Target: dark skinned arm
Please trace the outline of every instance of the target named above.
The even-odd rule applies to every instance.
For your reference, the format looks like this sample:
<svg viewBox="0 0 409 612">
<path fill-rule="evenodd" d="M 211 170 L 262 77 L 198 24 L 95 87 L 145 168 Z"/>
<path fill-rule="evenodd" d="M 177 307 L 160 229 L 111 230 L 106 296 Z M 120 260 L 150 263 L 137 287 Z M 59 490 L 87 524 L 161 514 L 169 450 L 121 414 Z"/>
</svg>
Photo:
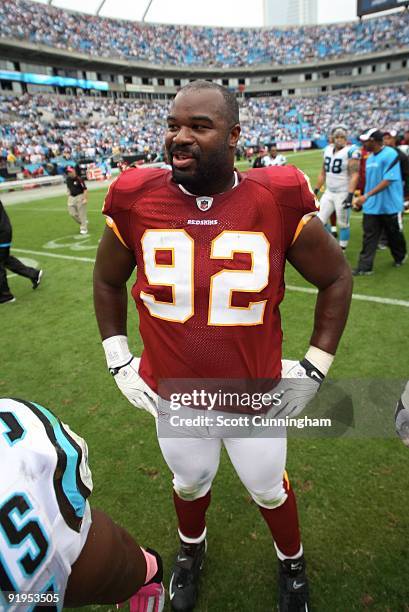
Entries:
<svg viewBox="0 0 409 612">
<path fill-rule="evenodd" d="M 91 604 L 116 603 L 125 601 L 133 595 L 143 586 L 146 575 L 146 563 L 145 558 L 140 548 L 133 538 L 121 527 L 113 522 L 111 518 L 99 510 L 93 509 L 92 514 L 92 522 L 86 542 L 79 557 L 73 565 L 65 593 L 64 606 L 69 607 L 78 607 Z"/>
<path fill-rule="evenodd" d="M 390 185 L 391 181 L 384 179 L 370 191 L 359 197 L 355 199 L 353 204 L 354 208 L 360 210 L 368 198 L 379 193 L 384 190 Z"/>
<path fill-rule="evenodd" d="M 100 333 L 103 340 L 116 335 L 127 335 L 127 294 L 126 283 L 135 268 L 135 260 L 133 252 L 127 249 L 120 241 L 111 229 L 106 227 L 98 249 L 94 271 L 94 305 Z"/>
<path fill-rule="evenodd" d="M 324 228 L 321 222 L 314 218 L 305 226 L 295 242 L 287 252 L 287 259 L 306 280 L 318 288 L 318 295 L 315 308 L 314 327 L 310 341 L 311 345 L 334 355 L 345 326 L 349 310 L 352 292 L 352 277 L 351 270 L 340 247 Z"/>
</svg>

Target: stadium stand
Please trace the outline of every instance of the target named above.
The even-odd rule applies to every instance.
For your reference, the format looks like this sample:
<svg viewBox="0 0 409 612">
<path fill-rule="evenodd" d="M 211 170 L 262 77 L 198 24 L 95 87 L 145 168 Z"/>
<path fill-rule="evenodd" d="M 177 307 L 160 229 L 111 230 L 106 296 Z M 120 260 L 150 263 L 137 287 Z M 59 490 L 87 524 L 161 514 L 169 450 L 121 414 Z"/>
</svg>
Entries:
<svg viewBox="0 0 409 612">
<path fill-rule="evenodd" d="M 248 118 L 244 123 L 243 137 L 247 145 L 282 141 L 306 138 L 315 142 L 316 146 L 322 146 L 330 131 L 336 125 L 345 125 L 356 138 L 369 125 L 379 125 L 398 131 L 403 131 L 409 119 L 409 110 L 407 106 L 408 86 L 399 87 L 388 87 L 359 90 L 344 90 L 339 93 L 308 97 L 296 97 L 278 98 L 266 97 L 245 99 L 243 103 Z"/>
<path fill-rule="evenodd" d="M 409 123 L 407 71 L 409 56 L 409 11 L 402 11 L 350 23 L 290 28 L 224 28 L 151 24 L 103 18 L 24 0 L 12 0 L 2 4 L 0 16 L 0 47 L 4 52 L 4 59 L 0 61 L 0 181 L 63 175 L 67 165 L 98 164 L 97 171 L 109 176 L 110 165 L 125 157 L 155 161 L 161 160 L 163 135 L 169 97 L 192 78 L 213 78 L 237 91 L 240 99 L 242 124 L 241 153 L 275 142 L 279 149 L 322 147 L 326 145 L 328 133 L 335 124 L 344 124 L 355 138 L 371 124 L 402 133 Z M 176 72 L 183 66 L 183 75 Z"/>
<path fill-rule="evenodd" d="M 161 155 L 164 129 L 168 106 L 167 101 L 62 96 L 38 94 L 25 96 L 0 96 L 0 175 L 11 176 L 17 172 L 24 172 L 24 177 L 63 173 L 66 166 L 85 158 L 90 162 L 129 155 L 135 155 L 153 160 Z M 353 90 L 313 97 L 290 97 L 286 98 L 266 97 L 241 99 L 241 112 L 243 131 L 241 142 L 243 148 L 276 142 L 278 144 L 307 138 L 317 146 L 323 146 L 332 127 L 337 124 L 344 124 L 356 137 L 370 125 L 381 125 L 386 129 L 404 132 L 409 119 L 407 104 L 409 85 L 402 86 Z"/>
<path fill-rule="evenodd" d="M 409 15 L 407 11 L 349 23 L 290 28 L 247 28 L 233 29 L 210 27 L 142 24 L 137 22 L 110 19 L 73 12 L 24 0 L 10 0 L 2 3 L 0 19 L 0 37 L 27 41 L 69 51 L 75 51 L 102 58 L 119 58 L 162 65 L 179 65 L 215 67 L 236 67 L 269 64 L 289 65 L 328 58 L 362 55 L 388 50 L 396 50 L 409 45 Z"/>
</svg>

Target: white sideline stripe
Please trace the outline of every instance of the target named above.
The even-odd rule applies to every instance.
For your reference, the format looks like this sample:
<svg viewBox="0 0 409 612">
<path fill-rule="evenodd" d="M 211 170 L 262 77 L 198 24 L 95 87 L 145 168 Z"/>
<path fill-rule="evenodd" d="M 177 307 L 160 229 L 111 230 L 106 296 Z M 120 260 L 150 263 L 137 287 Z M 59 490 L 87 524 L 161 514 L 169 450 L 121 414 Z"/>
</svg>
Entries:
<svg viewBox="0 0 409 612">
<path fill-rule="evenodd" d="M 43 208 L 45 207 L 40 208 L 30 207 L 30 212 L 39 212 L 43 213 L 54 212 L 62 212 L 66 214 L 67 214 L 67 207 L 51 208 Z M 102 208 L 94 209 L 91 208 L 87 208 L 87 212 L 90 213 L 100 213 L 102 216 Z M 26 214 L 26 211 L 21 208 L 21 209 L 18 208 L 15 210 L 23 213 Z"/>
<path fill-rule="evenodd" d="M 409 308 L 409 301 L 389 298 L 384 298 L 373 296 L 358 294 L 353 294 L 352 298 L 356 300 L 379 303 L 386 305 L 391 305 L 407 307 Z M 79 257 L 46 252 L 42 251 L 36 251 L 21 249 L 13 249 L 13 251 L 33 255 L 51 257 L 53 258 L 94 263 L 96 258 Z M 286 285 L 286 289 L 303 293 L 316 294 L 317 290 L 313 288 L 305 287 L 301 287 L 290 285 Z"/>
<path fill-rule="evenodd" d="M 385 298 L 374 296 L 353 293 L 351 298 L 360 301 L 374 302 L 386 305 L 391 305 L 407 307 L 409 308 L 409 301 L 402 300 L 390 298 Z M 316 294 L 317 290 L 313 288 L 305 287 L 299 287 L 291 285 L 286 285 L 286 289 L 299 292 L 311 294 Z"/>
<path fill-rule="evenodd" d="M 21 249 L 17 249 L 13 248 L 13 252 L 17 252 L 25 254 L 29 254 L 33 255 L 50 257 L 53 258 L 69 260 L 86 262 L 91 263 L 95 263 L 95 258 L 88 258 L 84 257 L 72 256 L 46 252 L 42 251 L 36 251 Z"/>
</svg>

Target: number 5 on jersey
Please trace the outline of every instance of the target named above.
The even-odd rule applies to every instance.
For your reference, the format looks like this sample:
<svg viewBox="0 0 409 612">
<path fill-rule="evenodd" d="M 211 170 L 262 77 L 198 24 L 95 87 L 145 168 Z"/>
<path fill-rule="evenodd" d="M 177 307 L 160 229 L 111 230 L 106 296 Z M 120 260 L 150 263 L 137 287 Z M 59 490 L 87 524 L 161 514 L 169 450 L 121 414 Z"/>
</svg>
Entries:
<svg viewBox="0 0 409 612">
<path fill-rule="evenodd" d="M 222 270 L 211 276 L 209 290 L 208 324 L 216 326 L 253 325 L 262 325 L 266 300 L 250 302 L 248 306 L 232 306 L 233 292 L 260 292 L 267 286 L 269 274 L 269 243 L 263 232 L 224 231 L 212 241 L 210 259 L 233 259 L 235 253 L 247 253 L 251 258 L 251 270 Z M 159 301 L 151 294 L 141 291 L 141 297 L 152 316 L 174 322 L 185 323 L 194 313 L 194 241 L 184 229 L 176 230 L 147 230 L 141 240 L 146 276 L 149 284 L 171 287 L 172 301 L 167 302 Z M 171 252 L 171 264 L 158 264 L 156 254 L 160 251 Z"/>
</svg>

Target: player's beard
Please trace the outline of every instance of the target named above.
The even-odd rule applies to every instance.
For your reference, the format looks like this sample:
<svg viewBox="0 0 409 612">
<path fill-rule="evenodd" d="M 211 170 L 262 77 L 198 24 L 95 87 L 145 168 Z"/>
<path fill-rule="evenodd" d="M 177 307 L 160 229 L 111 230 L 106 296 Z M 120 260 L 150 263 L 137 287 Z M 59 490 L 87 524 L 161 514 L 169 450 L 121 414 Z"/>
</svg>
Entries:
<svg viewBox="0 0 409 612">
<path fill-rule="evenodd" d="M 211 195 L 219 192 L 232 174 L 232 167 L 229 154 L 229 147 L 227 141 L 222 141 L 219 146 L 203 155 L 199 148 L 191 149 L 187 147 L 185 148 L 192 156 L 196 163 L 196 168 L 192 171 L 185 171 L 181 169 L 175 168 L 172 162 L 173 156 L 173 151 L 177 150 L 182 152 L 184 147 L 172 147 L 167 151 L 172 167 L 172 175 L 173 179 L 176 183 L 181 184 L 189 191 L 197 195 Z"/>
</svg>

